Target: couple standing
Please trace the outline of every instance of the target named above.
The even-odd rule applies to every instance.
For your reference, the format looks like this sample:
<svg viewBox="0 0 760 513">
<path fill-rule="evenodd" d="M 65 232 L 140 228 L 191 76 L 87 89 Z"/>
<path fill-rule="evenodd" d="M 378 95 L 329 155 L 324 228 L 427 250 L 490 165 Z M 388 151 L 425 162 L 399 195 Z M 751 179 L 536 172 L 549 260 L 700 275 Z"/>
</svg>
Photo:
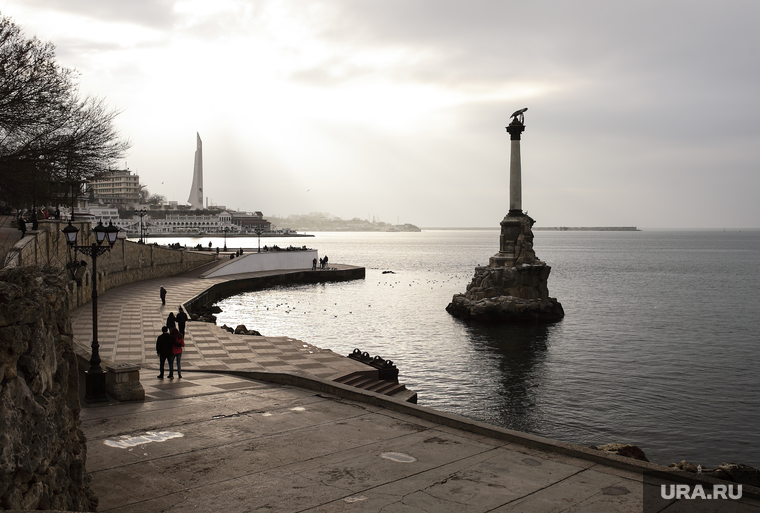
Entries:
<svg viewBox="0 0 760 513">
<path fill-rule="evenodd" d="M 185 345 L 183 335 L 177 328 L 173 328 L 170 333 L 168 328 L 165 325 L 162 329 L 162 334 L 157 338 L 156 347 L 156 351 L 160 359 L 160 374 L 156 377 L 163 380 L 166 359 L 169 363 L 169 372 L 168 379 L 174 379 L 174 363 L 176 359 L 178 378 L 182 378 L 181 371 L 181 359 L 183 348 Z"/>
</svg>

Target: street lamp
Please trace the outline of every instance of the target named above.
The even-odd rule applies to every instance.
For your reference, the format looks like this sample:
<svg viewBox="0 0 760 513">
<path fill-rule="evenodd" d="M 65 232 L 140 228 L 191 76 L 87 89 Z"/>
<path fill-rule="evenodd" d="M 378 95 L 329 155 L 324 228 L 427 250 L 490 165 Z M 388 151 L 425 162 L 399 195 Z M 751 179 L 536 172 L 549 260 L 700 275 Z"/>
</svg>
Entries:
<svg viewBox="0 0 760 513">
<path fill-rule="evenodd" d="M 262 227 L 261 226 L 257 226 L 254 230 L 258 237 L 258 253 L 260 253 L 260 237 L 261 235 L 264 231 Z"/>
<path fill-rule="evenodd" d="M 89 403 L 107 401 L 106 390 L 106 373 L 101 367 L 101 359 L 99 355 L 99 347 L 97 331 L 97 257 L 111 250 L 116 240 L 119 229 L 109 221 L 108 227 L 104 227 L 100 221 L 93 231 L 97 240 L 90 245 L 80 246 L 76 245 L 79 230 L 69 222 L 68 226 L 62 230 L 70 247 L 91 258 L 93 267 L 92 276 L 92 319 L 93 327 L 92 354 L 90 360 L 90 367 L 86 374 L 86 391 L 85 400 Z M 109 246 L 100 246 L 106 238 Z"/>
<path fill-rule="evenodd" d="M 140 209 L 142 210 L 135 210 L 134 212 L 135 216 L 139 216 L 140 220 L 140 236 L 139 243 L 143 244 L 144 243 L 145 243 L 143 235 L 143 217 L 147 215 L 147 212 L 145 208 Z"/>
<path fill-rule="evenodd" d="M 227 233 L 229 230 L 229 228 L 228 227 L 224 227 L 223 232 L 224 230 L 224 251 L 227 251 L 227 245 L 226 241 Z"/>
</svg>

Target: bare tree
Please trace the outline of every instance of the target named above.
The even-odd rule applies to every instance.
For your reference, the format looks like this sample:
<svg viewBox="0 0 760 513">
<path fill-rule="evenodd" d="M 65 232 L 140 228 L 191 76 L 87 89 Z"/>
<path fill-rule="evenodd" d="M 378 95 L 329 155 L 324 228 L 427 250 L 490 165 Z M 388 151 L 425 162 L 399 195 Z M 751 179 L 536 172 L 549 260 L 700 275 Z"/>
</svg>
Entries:
<svg viewBox="0 0 760 513">
<path fill-rule="evenodd" d="M 142 186 L 139 196 L 139 201 L 141 204 L 154 205 L 159 205 L 163 204 L 166 200 L 165 196 L 158 194 L 151 194 L 145 186 Z"/>
<path fill-rule="evenodd" d="M 130 143 L 120 139 L 114 123 L 119 112 L 107 108 L 103 100 L 88 96 L 81 98 L 78 91 L 77 73 L 56 63 L 54 45 L 32 38 L 26 38 L 10 18 L 2 17 L 0 21 L 0 170 L 0 200 L 17 208 L 60 202 L 73 205 L 84 182 L 102 174 L 115 165 L 130 147 Z"/>
</svg>

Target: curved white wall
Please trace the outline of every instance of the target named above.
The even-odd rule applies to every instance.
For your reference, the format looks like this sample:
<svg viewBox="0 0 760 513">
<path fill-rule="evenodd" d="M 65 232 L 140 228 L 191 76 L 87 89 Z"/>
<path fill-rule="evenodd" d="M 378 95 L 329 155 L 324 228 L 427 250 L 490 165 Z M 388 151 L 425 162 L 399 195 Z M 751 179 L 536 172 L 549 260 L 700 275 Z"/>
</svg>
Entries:
<svg viewBox="0 0 760 513">
<path fill-rule="evenodd" d="M 279 270 L 312 269 L 312 265 L 313 259 L 318 258 L 318 250 L 299 250 L 297 251 L 285 251 L 254 253 L 245 254 L 232 260 L 228 264 L 209 273 L 204 276 L 209 278 L 237 274 L 242 274 L 262 271 Z"/>
</svg>

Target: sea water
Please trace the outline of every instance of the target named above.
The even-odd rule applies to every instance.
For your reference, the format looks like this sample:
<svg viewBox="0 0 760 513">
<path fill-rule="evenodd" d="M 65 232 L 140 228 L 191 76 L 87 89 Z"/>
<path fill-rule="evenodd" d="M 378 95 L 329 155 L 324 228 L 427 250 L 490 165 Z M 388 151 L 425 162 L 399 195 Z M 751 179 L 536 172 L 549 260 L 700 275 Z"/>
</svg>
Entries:
<svg viewBox="0 0 760 513">
<path fill-rule="evenodd" d="M 427 230 L 420 233 L 316 233 L 314 238 L 277 239 L 278 246 L 307 244 L 332 262 L 366 266 L 366 279 L 348 282 L 282 287 L 239 295 L 222 301 L 218 324 L 243 325 L 271 336 L 287 335 L 347 355 L 355 348 L 392 360 L 400 370 L 400 381 L 419 394 L 419 404 L 501 426 L 578 444 L 632 443 L 641 447 L 651 460 L 664 465 L 686 459 L 709 467 L 729 460 L 760 467 L 760 394 L 758 379 L 760 325 L 760 231 L 535 232 L 534 247 L 539 258 L 552 267 L 548 289 L 563 305 L 566 315 L 562 321 L 550 325 L 494 326 L 471 324 L 453 318 L 444 310 L 454 294 L 464 292 L 476 265 L 485 265 L 498 248 L 499 230 Z M 257 247 L 255 239 L 234 239 L 234 247 Z M 191 247 L 200 241 L 177 239 Z"/>
</svg>

